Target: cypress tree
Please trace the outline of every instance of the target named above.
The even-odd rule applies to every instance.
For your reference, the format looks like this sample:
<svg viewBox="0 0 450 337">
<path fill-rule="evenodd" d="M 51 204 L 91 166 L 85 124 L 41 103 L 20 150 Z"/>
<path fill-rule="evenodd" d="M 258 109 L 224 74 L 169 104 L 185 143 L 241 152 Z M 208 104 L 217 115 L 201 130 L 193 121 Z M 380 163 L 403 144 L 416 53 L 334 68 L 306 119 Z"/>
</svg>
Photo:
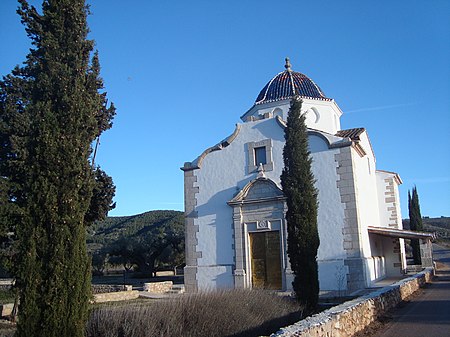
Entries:
<svg viewBox="0 0 450 337">
<path fill-rule="evenodd" d="M 317 223 L 317 214 L 318 210 L 317 191 L 314 185 L 315 180 L 311 168 L 312 159 L 308 150 L 308 136 L 304 117 L 301 113 L 302 102 L 298 97 L 294 97 L 291 102 L 285 133 L 285 146 L 283 151 L 284 167 L 281 177 L 281 186 L 286 197 L 287 209 L 286 219 L 288 236 L 287 241 L 287 250 L 294 276 L 293 287 L 298 301 L 304 306 L 307 313 L 313 312 L 317 308 L 319 289 L 317 255 L 319 244 L 319 237 Z"/>
<path fill-rule="evenodd" d="M 90 262 L 86 250 L 86 225 L 94 220 L 101 212 L 109 209 L 111 200 L 96 201 L 92 199 L 95 187 L 108 186 L 110 198 L 114 194 L 112 182 L 96 170 L 90 161 L 92 143 L 104 131 L 110 128 L 115 109 L 113 105 L 107 106 L 97 53 L 92 54 L 93 42 L 87 39 L 88 29 L 86 20 L 88 11 L 84 0 L 44 0 L 41 13 L 24 0 L 19 0 L 19 14 L 33 45 L 23 65 L 17 67 L 0 82 L 0 137 L 2 148 L 0 155 L 0 177 L 7 182 L 2 185 L 7 187 L 7 201 L 0 204 L 9 205 L 1 208 L 8 213 L 7 221 L 9 225 L 13 224 L 18 239 L 17 246 L 18 253 L 14 271 L 20 295 L 19 318 L 16 336 L 83 336 L 88 313 L 90 295 Z M 107 203 L 106 207 L 98 206 Z"/>
<path fill-rule="evenodd" d="M 408 206 L 410 222 L 410 229 L 414 231 L 422 231 L 423 227 L 422 218 L 420 208 L 419 199 L 416 186 L 414 186 L 412 190 L 412 194 L 408 189 Z M 414 262 L 414 264 L 421 264 L 420 246 L 419 239 L 411 239 L 411 244 Z"/>
</svg>

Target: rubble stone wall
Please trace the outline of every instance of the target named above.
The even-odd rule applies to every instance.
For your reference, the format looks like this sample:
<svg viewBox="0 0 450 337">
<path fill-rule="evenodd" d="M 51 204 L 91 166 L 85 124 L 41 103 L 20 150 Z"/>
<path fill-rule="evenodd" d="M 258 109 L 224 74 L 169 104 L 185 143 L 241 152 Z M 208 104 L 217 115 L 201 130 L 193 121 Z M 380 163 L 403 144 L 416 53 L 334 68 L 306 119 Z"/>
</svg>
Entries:
<svg viewBox="0 0 450 337">
<path fill-rule="evenodd" d="M 432 279 L 434 272 L 434 268 L 427 268 L 422 272 L 393 284 L 370 293 L 366 295 L 347 302 L 300 321 L 292 325 L 283 328 L 270 336 L 273 337 L 286 337 L 297 336 L 320 337 L 324 336 L 343 337 L 350 337 L 362 330 L 384 313 L 393 308 L 403 300 L 408 297 Z"/>
<path fill-rule="evenodd" d="M 150 292 L 152 293 L 156 293 L 160 294 L 169 292 L 172 289 L 173 283 L 172 281 L 163 281 L 165 282 L 160 282 L 144 283 L 144 291 Z"/>
<path fill-rule="evenodd" d="M 116 301 L 121 301 L 137 299 L 139 296 L 139 291 L 135 290 L 131 290 L 129 291 L 122 291 L 106 293 L 95 294 L 94 297 L 94 303 L 100 303 Z"/>
<path fill-rule="evenodd" d="M 131 291 L 133 286 L 129 285 L 118 285 L 100 284 L 93 284 L 92 287 L 92 294 L 109 293 L 123 291 Z"/>
</svg>

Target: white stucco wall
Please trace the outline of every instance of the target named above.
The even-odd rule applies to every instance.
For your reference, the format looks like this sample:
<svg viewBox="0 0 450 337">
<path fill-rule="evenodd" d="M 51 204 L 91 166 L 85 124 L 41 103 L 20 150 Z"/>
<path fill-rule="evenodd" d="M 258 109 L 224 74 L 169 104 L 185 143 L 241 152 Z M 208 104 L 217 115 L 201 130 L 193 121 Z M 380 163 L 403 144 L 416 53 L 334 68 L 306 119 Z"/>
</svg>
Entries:
<svg viewBox="0 0 450 337">
<path fill-rule="evenodd" d="M 342 229 L 344 225 L 344 210 L 337 184 L 338 176 L 336 168 L 335 154 L 340 150 L 336 149 L 328 149 L 328 146 L 324 140 L 317 136 L 309 136 L 309 147 L 312 159 L 312 168 L 316 181 L 315 185 L 318 190 L 318 199 L 319 203 L 318 216 L 318 221 L 319 235 L 321 243 L 318 254 L 318 260 L 330 260 L 341 259 L 345 257 L 343 246 L 343 236 Z"/>
<path fill-rule="evenodd" d="M 340 117 L 343 113 L 334 101 L 325 101 L 302 98 L 303 102 L 302 107 L 302 113 L 306 113 L 306 125 L 310 128 L 323 131 L 334 135 L 340 128 Z M 288 113 L 290 106 L 290 100 L 280 101 L 267 103 L 254 106 L 242 117 L 247 118 L 250 116 L 256 116 L 263 115 L 267 113 L 282 114 L 282 119 L 287 120 Z"/>
<path fill-rule="evenodd" d="M 207 289 L 211 287 L 210 280 L 217 279 L 216 284 L 221 287 L 233 287 L 232 271 L 234 252 L 232 208 L 227 204 L 235 195 L 240 190 L 251 180 L 256 178 L 257 172 L 248 172 L 247 143 L 268 139 L 272 140 L 273 171 L 266 172 L 267 177 L 278 183 L 282 168 L 281 161 L 284 142 L 284 132 L 282 128 L 274 118 L 259 121 L 243 123 L 238 134 L 231 144 L 221 150 L 214 151 L 206 155 L 199 170 L 195 170 L 198 189 L 196 210 L 198 214 L 195 224 L 199 226 L 197 251 L 202 251 L 202 257 L 198 259 L 198 267 L 197 277 L 200 289 Z"/>
<path fill-rule="evenodd" d="M 219 289 L 228 289 L 233 287 L 234 281 L 232 271 L 233 269 L 231 265 L 223 266 L 218 266 L 212 265 L 210 266 L 199 266 L 197 274 L 198 286 L 200 290 L 207 291 Z"/>
<path fill-rule="evenodd" d="M 333 135 L 340 129 L 340 117 L 342 113 L 339 108 L 334 101 L 322 101 L 306 99 L 303 99 L 302 110 L 306 112 L 306 125 L 311 128 L 324 131 Z"/>
<path fill-rule="evenodd" d="M 318 224 L 320 243 L 318 254 L 319 280 L 321 290 L 346 290 L 346 276 L 348 269 L 344 266 L 345 252 L 343 246 L 344 207 L 337 184 L 338 176 L 336 168 L 335 154 L 339 153 L 339 149 L 329 149 L 327 143 L 321 136 L 311 135 L 308 138 L 312 161 L 312 167 L 316 182 L 316 187 L 318 190 L 318 199 L 319 203 L 318 216 Z"/>
<path fill-rule="evenodd" d="M 383 256 L 384 254 L 384 249 L 382 239 L 382 237 L 377 235 L 371 235 L 371 241 L 370 243 L 373 257 L 374 256 Z"/>
<path fill-rule="evenodd" d="M 366 131 L 360 135 L 360 144 L 366 153 L 367 154 L 361 157 L 356 150 L 352 149 L 352 156 L 354 171 L 355 187 L 357 207 L 358 216 L 360 228 L 361 247 L 363 256 L 367 258 L 372 256 L 367 227 L 370 226 L 379 226 L 379 220 L 378 193 L 375 169 L 375 160 Z"/>
</svg>

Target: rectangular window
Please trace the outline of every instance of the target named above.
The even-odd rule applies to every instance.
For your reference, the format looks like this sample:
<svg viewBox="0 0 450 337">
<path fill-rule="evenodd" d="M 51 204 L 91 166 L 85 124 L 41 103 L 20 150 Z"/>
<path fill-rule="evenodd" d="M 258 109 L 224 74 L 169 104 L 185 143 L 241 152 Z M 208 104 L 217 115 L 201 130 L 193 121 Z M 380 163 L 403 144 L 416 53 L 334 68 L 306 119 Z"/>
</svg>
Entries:
<svg viewBox="0 0 450 337">
<path fill-rule="evenodd" d="M 247 151 L 248 173 L 254 172 L 253 173 L 258 171 L 258 167 L 262 164 L 265 172 L 272 171 L 274 168 L 272 160 L 272 143 L 271 139 L 263 139 L 265 140 L 260 140 L 256 142 L 252 142 L 246 143 Z"/>
<path fill-rule="evenodd" d="M 267 164 L 266 153 L 266 147 L 264 146 L 262 147 L 258 147 L 254 148 L 255 164 L 257 167 L 261 164 L 263 165 Z"/>
</svg>

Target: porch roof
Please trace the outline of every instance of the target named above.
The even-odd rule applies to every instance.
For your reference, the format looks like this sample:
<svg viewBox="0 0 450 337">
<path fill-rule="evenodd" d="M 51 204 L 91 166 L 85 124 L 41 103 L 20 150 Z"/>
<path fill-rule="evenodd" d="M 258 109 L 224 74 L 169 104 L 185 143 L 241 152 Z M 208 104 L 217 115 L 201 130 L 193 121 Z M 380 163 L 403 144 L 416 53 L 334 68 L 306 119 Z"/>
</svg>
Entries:
<svg viewBox="0 0 450 337">
<path fill-rule="evenodd" d="M 419 232 L 408 230 L 388 228 L 384 227 L 380 227 L 368 226 L 368 232 L 374 234 L 385 236 L 399 238 L 414 239 L 435 240 L 435 234 L 433 233 Z"/>
</svg>

